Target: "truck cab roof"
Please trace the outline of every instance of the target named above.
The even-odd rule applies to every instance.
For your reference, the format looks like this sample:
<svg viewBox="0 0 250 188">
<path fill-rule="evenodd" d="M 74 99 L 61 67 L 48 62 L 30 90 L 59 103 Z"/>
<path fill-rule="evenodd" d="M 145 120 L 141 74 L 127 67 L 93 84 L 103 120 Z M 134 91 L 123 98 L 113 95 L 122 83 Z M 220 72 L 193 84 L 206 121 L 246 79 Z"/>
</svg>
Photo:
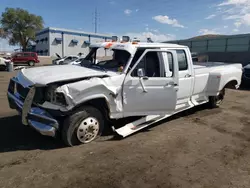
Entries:
<svg viewBox="0 0 250 188">
<path fill-rule="evenodd" d="M 156 43 L 138 42 L 105 42 L 103 43 L 98 43 L 90 45 L 91 48 L 105 48 L 110 49 L 125 50 L 131 53 L 132 53 L 138 48 L 187 48 L 187 46 L 180 45 L 176 44 L 168 43 Z"/>
</svg>

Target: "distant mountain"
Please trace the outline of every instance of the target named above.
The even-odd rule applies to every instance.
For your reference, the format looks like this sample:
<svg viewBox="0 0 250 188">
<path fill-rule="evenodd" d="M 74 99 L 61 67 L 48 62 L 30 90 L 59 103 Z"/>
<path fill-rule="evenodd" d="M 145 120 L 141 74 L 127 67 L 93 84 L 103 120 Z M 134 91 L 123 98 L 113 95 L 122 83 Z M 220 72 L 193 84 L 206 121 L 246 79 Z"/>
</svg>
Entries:
<svg viewBox="0 0 250 188">
<path fill-rule="evenodd" d="M 224 36 L 225 36 L 227 35 L 213 34 L 206 34 L 208 35 L 203 35 L 190 38 L 187 40 L 200 39 L 207 39 L 216 38 Z"/>
</svg>

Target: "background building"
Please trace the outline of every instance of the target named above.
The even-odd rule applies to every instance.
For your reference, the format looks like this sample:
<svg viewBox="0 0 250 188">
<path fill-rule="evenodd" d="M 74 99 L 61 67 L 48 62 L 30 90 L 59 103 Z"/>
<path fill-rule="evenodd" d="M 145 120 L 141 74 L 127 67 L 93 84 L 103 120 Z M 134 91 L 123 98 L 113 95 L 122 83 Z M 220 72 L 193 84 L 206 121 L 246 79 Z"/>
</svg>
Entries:
<svg viewBox="0 0 250 188">
<path fill-rule="evenodd" d="M 200 54 L 204 54 L 208 55 L 210 61 L 236 62 L 239 62 L 244 64 L 246 62 L 250 62 L 250 34 L 241 34 L 239 35 L 205 35 L 183 40 L 167 41 L 168 43 L 172 43 L 189 46 L 191 52 L 196 52 Z"/>
<path fill-rule="evenodd" d="M 50 56 L 55 56 L 56 53 L 62 56 L 72 55 L 76 55 L 81 52 L 85 55 L 89 52 L 89 47 L 90 43 L 101 42 L 103 42 L 111 39 L 110 35 L 83 32 L 79 31 L 64 29 L 48 27 L 36 33 L 36 51 L 39 55 Z"/>
</svg>

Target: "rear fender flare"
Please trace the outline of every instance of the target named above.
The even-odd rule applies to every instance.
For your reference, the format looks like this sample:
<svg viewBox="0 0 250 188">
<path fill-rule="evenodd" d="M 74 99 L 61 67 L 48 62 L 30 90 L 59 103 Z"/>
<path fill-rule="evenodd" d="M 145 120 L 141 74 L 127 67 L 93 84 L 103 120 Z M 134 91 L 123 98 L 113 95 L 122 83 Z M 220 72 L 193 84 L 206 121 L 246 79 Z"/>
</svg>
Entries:
<svg viewBox="0 0 250 188">
<path fill-rule="evenodd" d="M 223 87 L 219 89 L 221 90 L 225 88 L 233 89 L 237 89 L 237 88 L 239 85 L 239 80 L 238 82 L 237 78 L 230 78 L 230 79 L 226 81 Z"/>
</svg>

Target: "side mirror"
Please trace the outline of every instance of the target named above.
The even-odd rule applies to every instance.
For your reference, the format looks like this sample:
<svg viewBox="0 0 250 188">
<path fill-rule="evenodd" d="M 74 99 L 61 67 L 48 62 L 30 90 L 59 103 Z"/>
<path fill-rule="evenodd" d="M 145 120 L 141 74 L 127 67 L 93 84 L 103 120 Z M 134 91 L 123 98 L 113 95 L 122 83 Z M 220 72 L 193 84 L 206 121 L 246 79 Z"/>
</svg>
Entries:
<svg viewBox="0 0 250 188">
<path fill-rule="evenodd" d="M 144 77 L 145 75 L 144 69 L 143 68 L 139 68 L 137 71 L 137 76 L 140 77 Z"/>
</svg>

